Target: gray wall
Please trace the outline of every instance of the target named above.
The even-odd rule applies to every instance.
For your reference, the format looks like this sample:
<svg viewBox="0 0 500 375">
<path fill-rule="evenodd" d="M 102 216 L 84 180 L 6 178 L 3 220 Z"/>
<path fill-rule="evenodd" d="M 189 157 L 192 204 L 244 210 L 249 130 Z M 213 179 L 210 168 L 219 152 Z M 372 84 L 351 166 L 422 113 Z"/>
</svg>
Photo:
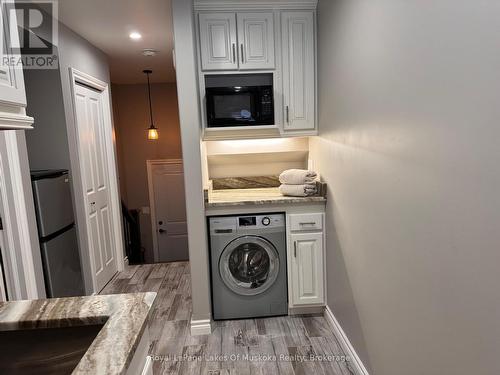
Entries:
<svg viewBox="0 0 500 375">
<path fill-rule="evenodd" d="M 483 0 L 474 1 L 456 0 L 425 1 L 419 0 L 319 0 L 319 102 L 320 136 L 311 140 L 311 155 L 329 187 L 327 242 L 328 246 L 328 303 L 362 357 L 376 375 L 432 375 L 443 374 L 466 375 L 492 375 L 500 373 L 498 357 L 500 346 L 499 248 L 500 240 L 500 125 L 500 2 Z"/>
<path fill-rule="evenodd" d="M 59 69 L 53 70 L 24 70 L 27 96 L 27 114 L 35 117 L 35 129 L 27 134 L 30 163 L 31 169 L 63 168 L 70 169 L 70 162 L 67 127 L 68 116 L 71 123 L 73 114 L 66 110 L 71 102 L 71 95 L 69 81 L 69 67 L 75 68 L 109 83 L 109 67 L 106 55 L 87 41 L 59 22 L 59 37 L 57 49 L 60 61 Z M 68 109 L 72 111 L 72 106 Z"/>
<path fill-rule="evenodd" d="M 26 132 L 26 138 L 29 154 L 30 169 L 70 169 L 70 164 L 69 151 L 62 91 L 60 70 L 31 70 L 29 69 L 24 71 L 27 100 L 27 114 L 35 118 L 34 129 Z"/>
</svg>

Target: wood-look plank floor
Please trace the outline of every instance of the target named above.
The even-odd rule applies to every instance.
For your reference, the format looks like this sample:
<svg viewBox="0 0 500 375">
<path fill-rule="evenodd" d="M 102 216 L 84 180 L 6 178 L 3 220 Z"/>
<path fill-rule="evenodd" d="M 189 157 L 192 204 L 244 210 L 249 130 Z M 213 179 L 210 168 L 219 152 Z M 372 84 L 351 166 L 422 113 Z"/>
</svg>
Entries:
<svg viewBox="0 0 500 375">
<path fill-rule="evenodd" d="M 106 294 L 154 291 L 158 293 L 151 315 L 150 325 L 151 341 L 150 353 L 154 361 L 153 369 L 155 375 L 177 374 L 212 375 L 304 375 L 308 374 L 321 375 L 353 375 L 350 364 L 343 359 L 344 353 L 323 316 L 293 316 L 270 318 L 221 321 L 214 323 L 212 335 L 191 336 L 189 326 L 191 314 L 191 288 L 188 262 L 171 263 L 131 266 L 114 278 L 100 294 Z"/>
</svg>

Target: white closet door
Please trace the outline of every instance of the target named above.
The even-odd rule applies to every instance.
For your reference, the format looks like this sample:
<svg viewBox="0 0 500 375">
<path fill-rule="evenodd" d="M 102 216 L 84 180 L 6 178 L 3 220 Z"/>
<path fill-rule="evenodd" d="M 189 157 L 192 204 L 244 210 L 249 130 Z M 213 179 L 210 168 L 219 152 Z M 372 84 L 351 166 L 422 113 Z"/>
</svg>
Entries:
<svg viewBox="0 0 500 375">
<path fill-rule="evenodd" d="M 199 19 L 200 43 L 202 70 L 233 70 L 238 69 L 237 43 L 236 30 L 236 17 L 234 13 L 200 13 Z"/>
<path fill-rule="evenodd" d="M 315 127 L 315 79 L 314 14 L 312 11 L 297 12 L 282 12 L 282 24 L 283 76 L 284 88 L 283 92 L 284 98 L 284 129 L 289 131 L 302 130 L 313 130 Z"/>
<path fill-rule="evenodd" d="M 76 83 L 75 91 L 76 115 L 82 171 L 86 204 L 86 209 L 89 249 L 96 286 L 96 291 L 100 291 L 111 279 L 117 271 L 117 265 L 115 253 L 116 241 L 113 230 L 114 226 L 111 204 L 110 180 L 107 157 L 104 126 L 106 126 L 104 119 L 103 93 Z"/>
<path fill-rule="evenodd" d="M 273 13 L 258 13 L 242 12 L 237 14 L 238 34 L 240 69 L 274 69 L 275 65 L 275 57 L 274 22 Z"/>
</svg>

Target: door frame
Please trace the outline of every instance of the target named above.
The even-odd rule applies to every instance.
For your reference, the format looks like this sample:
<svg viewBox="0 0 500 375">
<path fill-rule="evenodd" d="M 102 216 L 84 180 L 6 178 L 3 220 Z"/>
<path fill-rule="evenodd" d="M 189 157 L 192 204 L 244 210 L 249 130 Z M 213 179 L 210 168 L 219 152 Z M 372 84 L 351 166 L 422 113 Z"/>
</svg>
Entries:
<svg viewBox="0 0 500 375">
<path fill-rule="evenodd" d="M 106 157 L 109 181 L 110 201 L 113 223 L 113 231 L 117 272 L 124 271 L 125 258 L 122 221 L 116 155 L 116 151 L 114 139 L 114 129 L 111 109 L 109 84 L 81 71 L 70 67 L 69 70 L 73 121 L 71 129 L 68 133 L 68 138 L 70 146 L 71 172 L 74 197 L 78 238 L 82 267 L 84 271 L 85 286 L 87 294 L 96 294 L 100 292 L 97 287 L 93 262 L 90 258 L 89 232 L 87 224 L 87 214 L 88 208 L 84 198 L 82 199 L 85 187 L 82 173 L 83 161 L 80 155 L 80 146 L 77 121 L 75 84 L 81 84 L 101 92 L 103 99 L 103 119 L 105 124 L 104 133 L 105 137 Z"/>
<path fill-rule="evenodd" d="M 154 263 L 159 262 L 159 248 L 157 236 L 157 226 L 155 206 L 155 201 L 153 185 L 153 176 L 152 172 L 153 166 L 160 165 L 179 165 L 179 164 L 183 167 L 183 159 L 157 159 L 155 160 L 146 160 L 147 170 L 148 185 L 149 197 L 150 213 L 152 233 Z"/>
</svg>

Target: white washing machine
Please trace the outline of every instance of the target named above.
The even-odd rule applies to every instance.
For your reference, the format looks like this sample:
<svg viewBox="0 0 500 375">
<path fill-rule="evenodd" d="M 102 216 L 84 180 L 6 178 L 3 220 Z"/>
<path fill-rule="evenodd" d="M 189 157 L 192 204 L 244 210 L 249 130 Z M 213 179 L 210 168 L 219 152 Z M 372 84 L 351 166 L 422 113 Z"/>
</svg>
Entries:
<svg viewBox="0 0 500 375">
<path fill-rule="evenodd" d="M 209 218 L 212 303 L 213 317 L 216 320 L 286 315 L 288 311 L 286 257 L 286 227 L 284 214 L 271 214 L 269 215 L 251 215 L 227 217 L 213 217 Z"/>
</svg>

